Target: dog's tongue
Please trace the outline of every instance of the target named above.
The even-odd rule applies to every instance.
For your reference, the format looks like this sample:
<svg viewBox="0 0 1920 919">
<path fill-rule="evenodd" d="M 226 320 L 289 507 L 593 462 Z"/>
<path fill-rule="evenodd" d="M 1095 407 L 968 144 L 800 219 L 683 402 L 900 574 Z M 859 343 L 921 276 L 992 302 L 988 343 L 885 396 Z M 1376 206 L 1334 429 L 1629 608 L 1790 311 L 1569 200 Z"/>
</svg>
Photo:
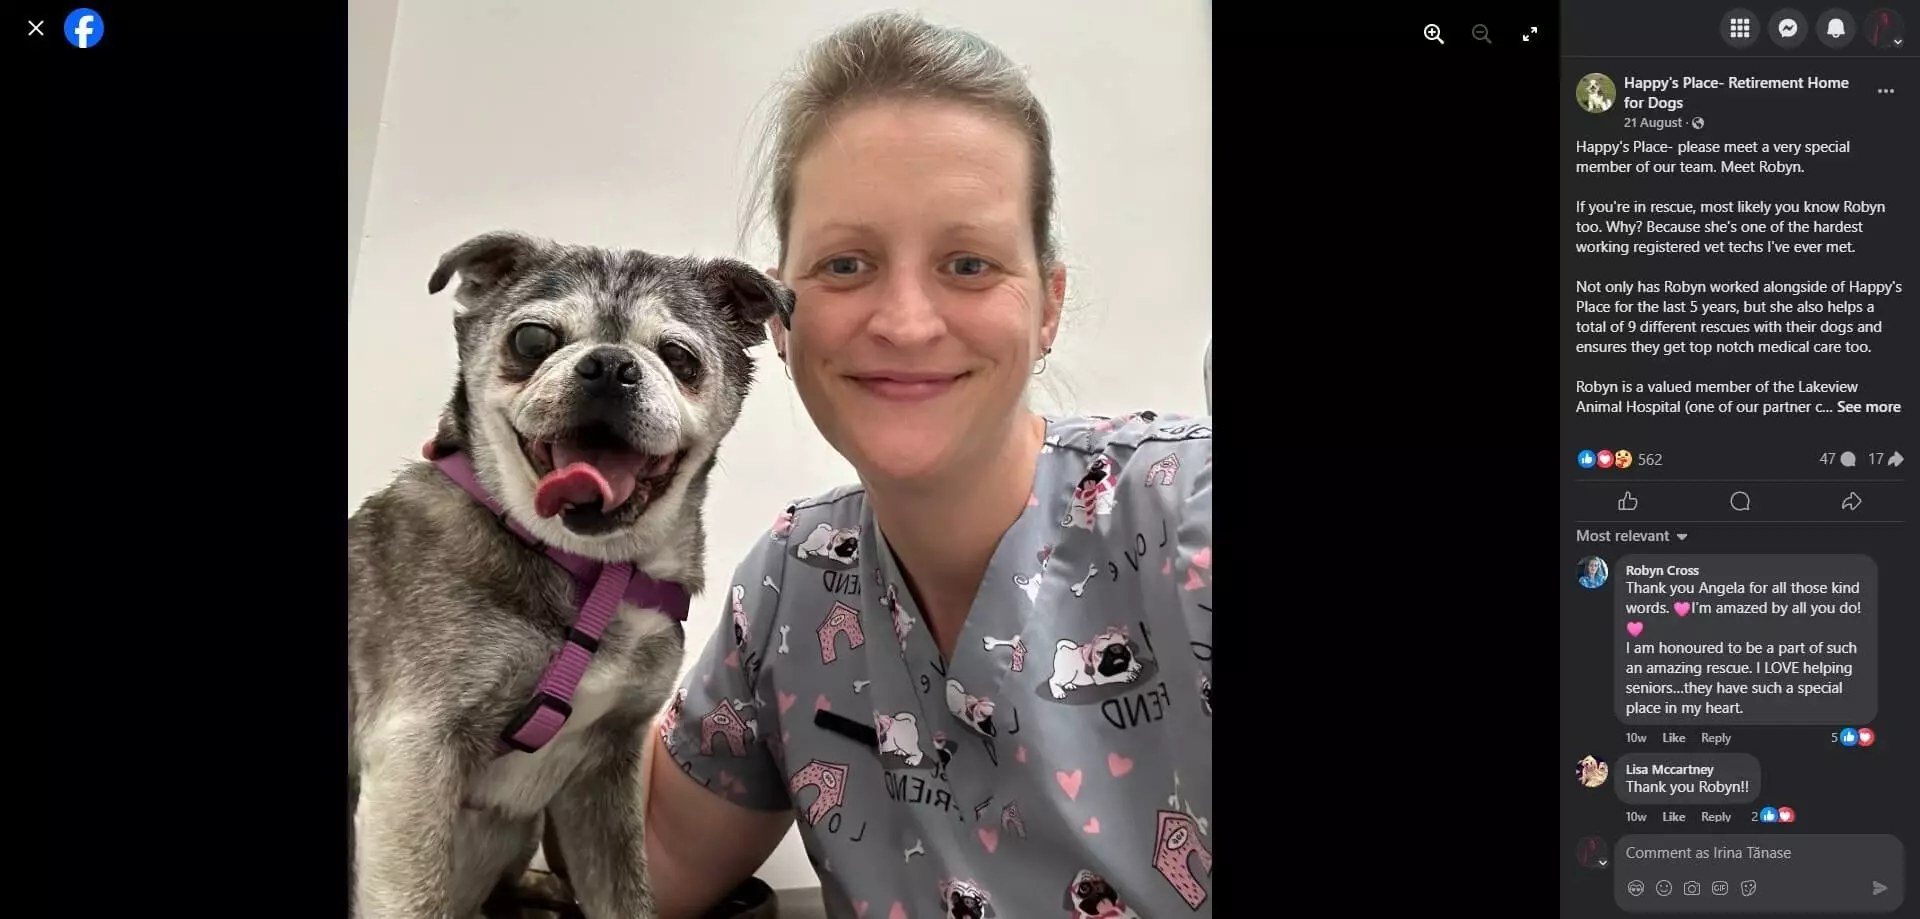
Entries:
<svg viewBox="0 0 1920 919">
<path fill-rule="evenodd" d="M 597 450 L 557 442 L 551 447 L 555 469 L 538 483 L 535 496 L 535 512 L 544 519 L 556 516 L 569 505 L 589 505 L 598 502 L 603 509 L 610 510 L 619 506 L 631 497 L 637 486 L 638 477 L 649 462 L 648 456 L 627 450 Z"/>
</svg>

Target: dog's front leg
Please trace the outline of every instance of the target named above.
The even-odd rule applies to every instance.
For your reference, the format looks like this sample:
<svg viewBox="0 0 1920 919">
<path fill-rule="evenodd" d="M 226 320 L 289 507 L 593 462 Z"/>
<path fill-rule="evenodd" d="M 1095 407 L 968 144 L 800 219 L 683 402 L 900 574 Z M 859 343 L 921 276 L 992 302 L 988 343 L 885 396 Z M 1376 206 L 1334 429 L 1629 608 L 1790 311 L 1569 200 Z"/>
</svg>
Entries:
<svg viewBox="0 0 1920 919">
<path fill-rule="evenodd" d="M 646 867 L 642 818 L 643 808 L 640 767 L 640 744 L 647 734 L 641 729 L 616 736 L 613 731 L 599 732 L 591 739 L 592 749 L 548 808 L 575 895 L 587 919 L 653 919 L 655 912 Z"/>
<path fill-rule="evenodd" d="M 459 790 L 459 756 L 450 734 L 418 727 L 397 725 L 369 739 L 355 818 L 355 919 L 449 919 L 452 913 L 455 820 Z"/>
</svg>

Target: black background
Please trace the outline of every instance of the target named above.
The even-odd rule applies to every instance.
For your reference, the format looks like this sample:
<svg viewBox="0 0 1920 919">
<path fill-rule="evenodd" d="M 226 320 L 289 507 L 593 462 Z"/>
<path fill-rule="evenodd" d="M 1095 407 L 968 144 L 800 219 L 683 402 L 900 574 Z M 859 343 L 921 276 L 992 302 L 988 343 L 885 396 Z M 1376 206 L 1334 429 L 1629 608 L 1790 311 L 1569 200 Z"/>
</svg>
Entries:
<svg viewBox="0 0 1920 919">
<path fill-rule="evenodd" d="M 1561 475 L 1561 741 L 1560 843 L 1567 854 L 1588 834 L 1616 840 L 1625 833 L 1891 833 L 1915 843 L 1915 796 L 1904 778 L 1920 772 L 1912 742 L 1920 685 L 1910 665 L 1917 640 L 1913 528 L 1908 469 L 1867 466 L 1868 452 L 1916 454 L 1915 320 L 1920 200 L 1912 173 L 1920 70 L 1912 56 L 1873 49 L 1861 38 L 1835 52 L 1810 35 L 1795 51 L 1781 50 L 1763 33 L 1776 7 L 1755 6 L 1757 42 L 1737 52 L 1718 37 L 1720 15 L 1740 4 L 1566 3 L 1559 126 L 1562 169 L 1560 227 Z M 1879 561 L 1879 707 L 1872 724 L 1784 727 L 1635 725 L 1655 742 L 1628 745 L 1611 697 L 1619 623 L 1615 584 L 1590 592 L 1576 585 L 1575 562 L 1584 555 L 1660 557 L 1745 553 L 1865 553 Z M 1607 318 L 1574 314 L 1576 278 L 1610 280 L 1902 280 L 1908 290 L 1894 297 L 1808 295 L 1805 299 L 1875 300 L 1885 328 L 1870 354 L 1651 358 L 1572 354 L 1573 320 Z M 1841 200 L 1885 201 L 1890 211 L 1869 221 L 1865 235 L 1823 237 L 1822 241 L 1854 240 L 1860 251 L 1850 256 L 1737 255 L 1657 257 L 1572 254 L 1573 200 Z M 1863 384 L 1851 402 L 1903 402 L 1902 415 L 1572 415 L 1576 395 L 1574 380 L 1844 380 Z M 1702 806 L 1622 805 L 1612 785 L 1591 791 L 1572 782 L 1576 759 L 1591 752 L 1616 765 L 1624 754 L 1677 750 L 1750 752 L 1762 764 L 1759 801 L 1730 806 L 1732 825 L 1701 825 Z M 1808 175 L 1573 175 L 1574 144 L 1580 140 L 1854 141 L 1852 155 L 1805 159 Z M 1668 91 L 1654 94 L 1686 101 L 1678 114 L 1615 107 L 1596 117 L 1572 104 L 1577 79 L 1594 70 L 1610 75 L 1626 98 L 1623 76 L 1828 76 L 1900 90 L 1893 99 L 1857 94 Z M 1620 916 L 1610 885 L 1624 884 L 1630 874 L 1582 870 L 1567 856 L 1561 867 L 1561 916 Z M 1577 520 L 1592 528 L 1688 532 L 1686 542 L 1603 546 L 1574 540 Z M 1622 470 L 1578 470 L 1574 458 L 1581 449 L 1660 454 L 1661 463 Z M 1702 130 L 1627 131 L 1621 121 L 1629 114 L 1707 118 Z M 1843 749 L 1830 736 L 1846 726 L 1875 728 L 1881 739 L 1870 749 Z M 1819 395 L 1642 396 L 1638 399 L 1826 401 Z M 1751 814 L 1767 805 L 1795 808 L 1793 825 L 1756 825 Z M 1702 730 L 1732 733 L 1731 747 L 1707 747 L 1696 740 Z M 1751 493 L 1753 511 L 1733 512 L 1727 498 L 1736 488 Z M 1854 469 L 1819 462 L 1822 452 L 1858 454 Z M 1697 738 L 1681 746 L 1658 743 L 1663 729 Z M 1616 501 L 1628 490 L 1640 500 L 1634 512 L 1620 513 Z M 1839 507 L 1850 491 L 1866 499 L 1855 512 Z M 1666 809 L 1687 814 L 1686 824 L 1662 824 Z M 1650 892 L 1645 905 L 1678 908 L 1681 898 L 1660 901 Z M 1649 823 L 1627 824 L 1629 809 L 1648 815 Z M 1755 294 L 1743 299 L 1797 301 L 1803 298 Z M 1808 18 L 1828 7 L 1796 7 Z"/>
<path fill-rule="evenodd" d="M 1225 584 L 1219 640 L 1247 658 L 1218 672 L 1223 737 L 1215 781 L 1230 806 L 1215 914 L 1258 917 L 1311 907 L 1333 914 L 1392 915 L 1461 906 L 1484 914 L 1548 915 L 1573 847 L 1546 814 L 1572 764 L 1547 737 L 1560 658 L 1545 634 L 1495 627 L 1494 593 L 1553 596 L 1565 579 L 1551 494 L 1572 454 L 1561 445 L 1556 261 L 1558 112 L 1570 102 L 1556 72 L 1556 18 L 1462 13 L 1442 47 L 1419 36 L 1432 9 L 1216 11 L 1216 402 L 1269 445 L 1243 444 L 1219 477 L 1248 500 L 1220 505 L 1228 566 L 1270 573 Z M 15 605 L 38 633 L 17 640 L 13 744 L 33 776 L 16 784 L 36 874 L 15 886 L 41 908 L 108 913 L 188 907 L 206 916 L 341 916 L 345 907 L 340 530 L 347 286 L 338 265 L 345 142 L 345 14 L 271 5 L 239 8 L 95 3 L 111 31 L 84 55 L 57 37 L 67 7 L 25 10 L 55 27 L 20 54 L 15 119 L 29 157 L 11 178 L 29 207 L 27 290 L 15 292 L 14 426 L 25 467 L 15 512 L 36 560 L 16 567 L 18 584 L 54 584 L 52 599 Z M 1495 553 L 1514 561 L 1507 581 L 1418 560 Z M 1475 20 L 1489 23 L 1495 45 L 1456 40 Z"/>
</svg>

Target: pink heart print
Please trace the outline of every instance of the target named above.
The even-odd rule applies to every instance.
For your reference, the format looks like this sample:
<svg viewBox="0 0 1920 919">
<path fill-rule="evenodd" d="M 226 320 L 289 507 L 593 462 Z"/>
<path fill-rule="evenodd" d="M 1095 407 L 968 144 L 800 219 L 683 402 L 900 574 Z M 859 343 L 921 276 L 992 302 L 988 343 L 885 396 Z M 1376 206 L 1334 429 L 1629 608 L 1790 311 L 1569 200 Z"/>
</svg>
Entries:
<svg viewBox="0 0 1920 919">
<path fill-rule="evenodd" d="M 1083 775 L 1081 770 L 1077 769 L 1070 773 L 1062 771 L 1056 771 L 1056 781 L 1071 800 L 1076 799 L 1082 783 Z"/>
<path fill-rule="evenodd" d="M 1110 773 L 1115 778 L 1122 777 L 1132 770 L 1134 763 L 1130 758 L 1123 757 L 1117 753 L 1109 753 L 1107 760 Z"/>
<path fill-rule="evenodd" d="M 1626 630 L 1630 637 L 1639 637 L 1643 630 L 1643 623 L 1636 621 L 1631 621 L 1627 623 Z"/>
<path fill-rule="evenodd" d="M 1673 609 L 1676 616 L 1684 618 L 1691 612 L 1692 602 L 1685 601 L 1673 602 Z"/>
<path fill-rule="evenodd" d="M 999 838 L 998 830 L 987 827 L 981 827 L 977 832 L 979 839 L 989 854 L 993 854 L 997 849 Z"/>
</svg>

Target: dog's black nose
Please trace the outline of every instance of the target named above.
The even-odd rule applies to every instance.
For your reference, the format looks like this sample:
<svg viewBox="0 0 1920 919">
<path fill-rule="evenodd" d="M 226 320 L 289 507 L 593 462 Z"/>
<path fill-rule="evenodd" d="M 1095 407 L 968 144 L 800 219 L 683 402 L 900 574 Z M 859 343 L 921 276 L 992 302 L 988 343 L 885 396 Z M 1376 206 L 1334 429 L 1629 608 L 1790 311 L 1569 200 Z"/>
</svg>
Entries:
<svg viewBox="0 0 1920 919">
<path fill-rule="evenodd" d="M 610 346 L 597 348 L 580 359 L 576 364 L 575 370 L 588 394 L 598 396 L 631 389 L 639 382 L 641 375 L 639 365 L 630 354 L 619 348 Z"/>
</svg>

